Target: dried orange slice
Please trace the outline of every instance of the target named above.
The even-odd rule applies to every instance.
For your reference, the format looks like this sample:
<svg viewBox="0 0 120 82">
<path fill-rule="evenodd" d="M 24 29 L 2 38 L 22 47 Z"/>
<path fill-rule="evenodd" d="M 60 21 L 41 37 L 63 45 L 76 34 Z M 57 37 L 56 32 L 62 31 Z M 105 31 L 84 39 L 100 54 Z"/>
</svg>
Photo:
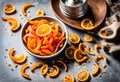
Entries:
<svg viewBox="0 0 120 82">
<path fill-rule="evenodd" d="M 95 55 L 94 52 L 91 51 L 90 48 L 86 48 L 85 51 L 89 54 L 93 56 Z"/>
<path fill-rule="evenodd" d="M 89 49 L 88 45 L 85 43 L 80 43 L 78 46 L 79 51 L 83 54 L 85 54 L 84 50 Z"/>
<path fill-rule="evenodd" d="M 71 43 L 76 44 L 80 42 L 80 38 L 78 34 L 73 33 L 69 34 L 69 37 L 68 38 Z"/>
<path fill-rule="evenodd" d="M 31 79 L 28 73 L 25 72 L 25 70 L 29 67 L 28 64 L 23 64 L 20 69 L 20 72 L 22 76 L 30 80 L 31 80 Z"/>
<path fill-rule="evenodd" d="M 95 28 L 93 24 L 93 21 L 90 19 L 83 19 L 81 23 L 81 27 L 86 30 L 91 30 Z"/>
<path fill-rule="evenodd" d="M 58 66 L 54 65 L 53 66 L 50 70 L 49 68 L 49 73 L 47 74 L 48 76 L 53 78 L 54 77 L 58 76 L 59 72 L 59 70 Z"/>
<path fill-rule="evenodd" d="M 97 52 L 99 52 L 98 49 L 102 48 L 102 45 L 100 44 L 95 44 L 93 47 L 93 49 Z"/>
<path fill-rule="evenodd" d="M 40 69 L 41 74 L 44 76 L 46 76 L 48 71 L 48 65 L 46 64 L 44 64 Z"/>
<path fill-rule="evenodd" d="M 65 63 L 61 60 L 58 60 L 56 61 L 64 66 L 64 69 L 67 73 L 68 67 L 66 64 L 67 63 Z"/>
<path fill-rule="evenodd" d="M 47 24 L 42 24 L 44 25 L 41 25 L 37 28 L 36 33 L 38 36 L 45 36 L 51 33 L 51 26 Z"/>
<path fill-rule="evenodd" d="M 93 37 L 87 34 L 85 34 L 84 39 L 85 41 L 89 42 L 93 42 L 95 40 L 92 38 Z"/>
<path fill-rule="evenodd" d="M 26 12 L 27 8 L 34 6 L 35 5 L 31 3 L 27 3 L 23 5 L 21 9 L 22 14 L 25 16 L 26 16 Z"/>
<path fill-rule="evenodd" d="M 94 76 L 98 74 L 99 70 L 99 67 L 97 63 L 95 63 L 94 66 L 94 70 L 92 72 L 93 77 Z"/>
<path fill-rule="evenodd" d="M 95 63 L 99 64 L 98 63 L 98 60 L 103 59 L 104 62 L 103 67 L 106 67 L 107 58 L 102 54 L 98 54 L 96 55 L 95 55 L 94 59 Z"/>
<path fill-rule="evenodd" d="M 89 58 L 83 54 L 78 50 L 80 49 L 76 49 L 74 53 L 74 59 L 79 63 L 83 62 L 87 59 Z"/>
<path fill-rule="evenodd" d="M 66 48 L 65 51 L 65 56 L 69 59 L 74 59 L 74 53 L 76 49 L 74 46 L 70 46 Z"/>
<path fill-rule="evenodd" d="M 43 8 L 42 10 L 41 8 L 37 10 L 36 15 L 37 16 L 43 16 L 44 14 Z"/>
<path fill-rule="evenodd" d="M 79 71 L 76 75 L 77 80 L 81 82 L 85 82 L 89 80 L 90 76 L 88 71 L 86 70 L 83 70 Z"/>
<path fill-rule="evenodd" d="M 14 13 L 16 9 L 15 9 L 14 5 L 8 3 L 8 4 L 5 5 L 3 9 L 3 12 L 6 14 L 10 14 Z"/>
<path fill-rule="evenodd" d="M 63 82 L 74 82 L 74 78 L 72 74 L 68 74 L 70 75 L 65 75 L 63 79 Z"/>
<path fill-rule="evenodd" d="M 6 21 L 11 24 L 11 28 L 10 26 L 11 31 L 16 31 L 20 28 L 20 24 L 18 20 L 16 18 L 10 17 L 5 17 L 3 18 L 2 16 L 2 20 Z"/>
<path fill-rule="evenodd" d="M 34 70 L 44 64 L 43 62 L 39 62 L 35 63 L 32 67 L 31 65 L 31 69 L 30 67 L 31 72 L 34 72 Z"/>
<path fill-rule="evenodd" d="M 22 54 L 18 56 L 19 55 L 15 55 L 15 51 L 14 48 L 11 48 L 9 52 L 9 56 L 13 62 L 14 61 L 16 63 L 24 63 L 25 62 L 27 57 L 26 56 L 25 54 Z"/>
</svg>

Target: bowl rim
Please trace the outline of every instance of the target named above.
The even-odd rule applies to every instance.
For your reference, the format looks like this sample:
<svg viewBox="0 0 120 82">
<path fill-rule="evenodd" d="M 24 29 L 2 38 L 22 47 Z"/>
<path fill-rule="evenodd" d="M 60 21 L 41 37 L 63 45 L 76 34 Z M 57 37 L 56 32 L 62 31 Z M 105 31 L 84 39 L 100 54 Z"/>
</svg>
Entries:
<svg viewBox="0 0 120 82">
<path fill-rule="evenodd" d="M 35 57 L 43 59 L 52 58 L 58 55 L 63 51 L 66 46 L 68 42 L 68 31 L 64 23 L 59 20 L 56 18 L 54 18 L 50 16 L 40 16 L 38 17 L 34 17 L 29 20 L 45 19 L 48 20 L 46 19 L 52 20 L 58 22 L 60 26 L 62 26 L 62 28 L 63 28 L 66 34 L 65 35 L 65 39 L 66 37 L 64 44 L 64 46 L 58 51 L 52 55 L 48 56 L 42 56 L 35 54 L 28 49 L 25 44 L 23 40 L 24 30 L 25 28 L 26 30 L 26 25 L 28 24 L 28 20 L 22 27 L 21 34 L 20 33 L 21 37 L 21 41 L 24 48 L 29 54 Z M 61 28 L 61 27 L 60 27 L 60 28 Z"/>
</svg>

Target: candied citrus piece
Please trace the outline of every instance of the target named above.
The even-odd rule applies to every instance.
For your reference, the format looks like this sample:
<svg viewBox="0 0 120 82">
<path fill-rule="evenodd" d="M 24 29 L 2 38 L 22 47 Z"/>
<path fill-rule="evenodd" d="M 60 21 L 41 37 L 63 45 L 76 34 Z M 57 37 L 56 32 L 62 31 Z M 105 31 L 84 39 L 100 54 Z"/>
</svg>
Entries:
<svg viewBox="0 0 120 82">
<path fill-rule="evenodd" d="M 44 64 L 40 69 L 41 74 L 44 76 L 46 76 L 48 71 L 48 65 L 46 64 Z"/>
<path fill-rule="evenodd" d="M 76 44 L 80 42 L 80 38 L 78 34 L 72 33 L 70 34 L 69 34 L 68 38 L 71 43 Z"/>
<path fill-rule="evenodd" d="M 72 74 L 68 74 L 70 75 L 65 75 L 63 79 L 63 82 L 74 82 L 74 78 Z"/>
<path fill-rule="evenodd" d="M 102 45 L 100 44 L 95 44 L 93 47 L 93 49 L 97 52 L 99 52 L 98 49 L 102 48 Z"/>
<path fill-rule="evenodd" d="M 58 76 L 59 72 L 59 70 L 58 66 L 54 65 L 53 66 L 50 70 L 49 68 L 49 73 L 47 74 L 48 76 L 53 78 L 54 77 Z"/>
<path fill-rule="evenodd" d="M 36 30 L 36 34 L 39 36 L 45 36 L 51 33 L 51 26 L 47 24 L 43 24 L 39 26 Z"/>
<path fill-rule="evenodd" d="M 12 31 L 16 31 L 20 28 L 20 24 L 18 20 L 16 18 L 10 17 L 2 17 L 2 20 L 6 21 L 11 24 L 10 30 Z"/>
<path fill-rule="evenodd" d="M 89 42 L 93 42 L 95 40 L 92 38 L 93 37 L 87 34 L 85 34 L 84 39 L 85 41 Z"/>
<path fill-rule="evenodd" d="M 30 80 L 31 80 L 31 79 L 28 73 L 25 72 L 25 70 L 29 67 L 28 64 L 23 64 L 20 69 L 20 74 L 24 77 Z"/>
<path fill-rule="evenodd" d="M 89 58 L 83 54 L 78 50 L 80 49 L 76 49 L 74 53 L 74 59 L 78 62 L 80 63 L 85 61 L 85 60 Z"/>
<path fill-rule="evenodd" d="M 24 63 L 26 61 L 26 57 L 27 58 L 25 54 L 17 55 L 15 55 L 15 52 L 14 48 L 11 48 L 9 52 L 9 57 L 12 58 L 10 59 L 16 63 Z"/>
<path fill-rule="evenodd" d="M 35 64 L 31 66 L 30 70 L 32 71 L 30 72 L 34 72 L 34 70 L 44 64 L 43 62 L 39 62 L 35 63 Z"/>
<path fill-rule="evenodd" d="M 34 6 L 35 5 L 31 3 L 27 3 L 23 5 L 21 9 L 22 14 L 25 16 L 26 16 L 26 12 L 27 8 Z"/>
<path fill-rule="evenodd" d="M 41 8 L 37 10 L 36 15 L 37 16 L 43 16 L 44 14 L 43 8 L 42 10 Z"/>
<path fill-rule="evenodd" d="M 95 28 L 93 24 L 93 21 L 90 19 L 83 19 L 81 23 L 81 27 L 86 30 L 91 30 Z"/>
<path fill-rule="evenodd" d="M 56 61 L 64 66 L 64 69 L 67 73 L 68 67 L 66 64 L 66 63 L 61 60 L 58 60 Z"/>
<path fill-rule="evenodd" d="M 65 51 L 65 56 L 69 59 L 74 59 L 74 53 L 76 49 L 74 46 L 70 46 L 66 48 Z"/>
<path fill-rule="evenodd" d="M 107 58 L 102 54 L 98 54 L 96 55 L 95 55 L 94 59 L 95 63 L 99 64 L 98 63 L 98 60 L 103 59 L 104 62 L 103 67 L 106 67 Z"/>
<path fill-rule="evenodd" d="M 79 51 L 83 54 L 85 54 L 84 50 L 89 49 L 88 45 L 85 43 L 80 43 L 78 46 Z"/>
<path fill-rule="evenodd" d="M 90 76 L 88 71 L 86 70 L 83 70 L 79 71 L 76 75 L 77 80 L 81 82 L 85 82 L 89 80 Z"/>
<path fill-rule="evenodd" d="M 94 76 L 98 74 L 99 70 L 99 67 L 97 63 L 95 63 L 94 66 L 94 70 L 92 72 L 93 77 Z"/>
<path fill-rule="evenodd" d="M 86 48 L 85 51 L 89 54 L 94 56 L 95 55 L 94 52 L 91 51 L 90 48 Z"/>
<path fill-rule="evenodd" d="M 3 12 L 6 14 L 11 14 L 15 12 L 16 10 L 14 6 L 14 5 L 8 3 L 8 4 L 5 5 L 3 9 Z"/>
</svg>

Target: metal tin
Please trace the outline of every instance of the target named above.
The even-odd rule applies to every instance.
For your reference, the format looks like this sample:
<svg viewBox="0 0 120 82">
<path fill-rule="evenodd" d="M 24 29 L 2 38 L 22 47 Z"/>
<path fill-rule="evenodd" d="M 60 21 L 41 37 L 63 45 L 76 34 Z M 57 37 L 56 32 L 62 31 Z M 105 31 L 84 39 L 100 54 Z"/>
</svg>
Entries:
<svg viewBox="0 0 120 82">
<path fill-rule="evenodd" d="M 63 14 L 66 16 L 70 18 L 79 18 L 85 15 L 87 11 L 88 7 L 87 0 L 60 0 L 60 8 Z"/>
</svg>

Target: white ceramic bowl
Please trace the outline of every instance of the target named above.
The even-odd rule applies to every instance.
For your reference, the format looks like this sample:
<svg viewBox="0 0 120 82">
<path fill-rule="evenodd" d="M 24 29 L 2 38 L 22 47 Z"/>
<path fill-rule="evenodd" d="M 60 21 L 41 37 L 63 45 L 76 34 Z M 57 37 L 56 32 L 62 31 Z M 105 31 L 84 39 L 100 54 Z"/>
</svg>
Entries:
<svg viewBox="0 0 120 82">
<path fill-rule="evenodd" d="M 62 53 L 66 46 L 68 41 L 67 42 L 68 38 L 68 32 L 65 26 L 62 22 L 57 19 L 50 17 L 46 16 L 42 16 L 40 17 L 36 17 L 30 20 L 39 20 L 44 19 L 50 22 L 53 22 L 59 25 L 62 31 L 64 31 L 66 33 L 65 36 L 65 41 L 63 47 L 58 51 L 54 54 L 49 56 L 42 56 L 35 54 L 28 49 L 24 41 L 23 42 L 23 37 L 25 34 L 25 28 L 26 30 L 29 24 L 28 22 L 23 26 L 21 34 L 21 40 L 23 44 L 23 46 L 29 54 L 30 54 L 36 57 L 44 59 L 49 58 L 51 58 L 57 56 L 61 53 Z"/>
</svg>

